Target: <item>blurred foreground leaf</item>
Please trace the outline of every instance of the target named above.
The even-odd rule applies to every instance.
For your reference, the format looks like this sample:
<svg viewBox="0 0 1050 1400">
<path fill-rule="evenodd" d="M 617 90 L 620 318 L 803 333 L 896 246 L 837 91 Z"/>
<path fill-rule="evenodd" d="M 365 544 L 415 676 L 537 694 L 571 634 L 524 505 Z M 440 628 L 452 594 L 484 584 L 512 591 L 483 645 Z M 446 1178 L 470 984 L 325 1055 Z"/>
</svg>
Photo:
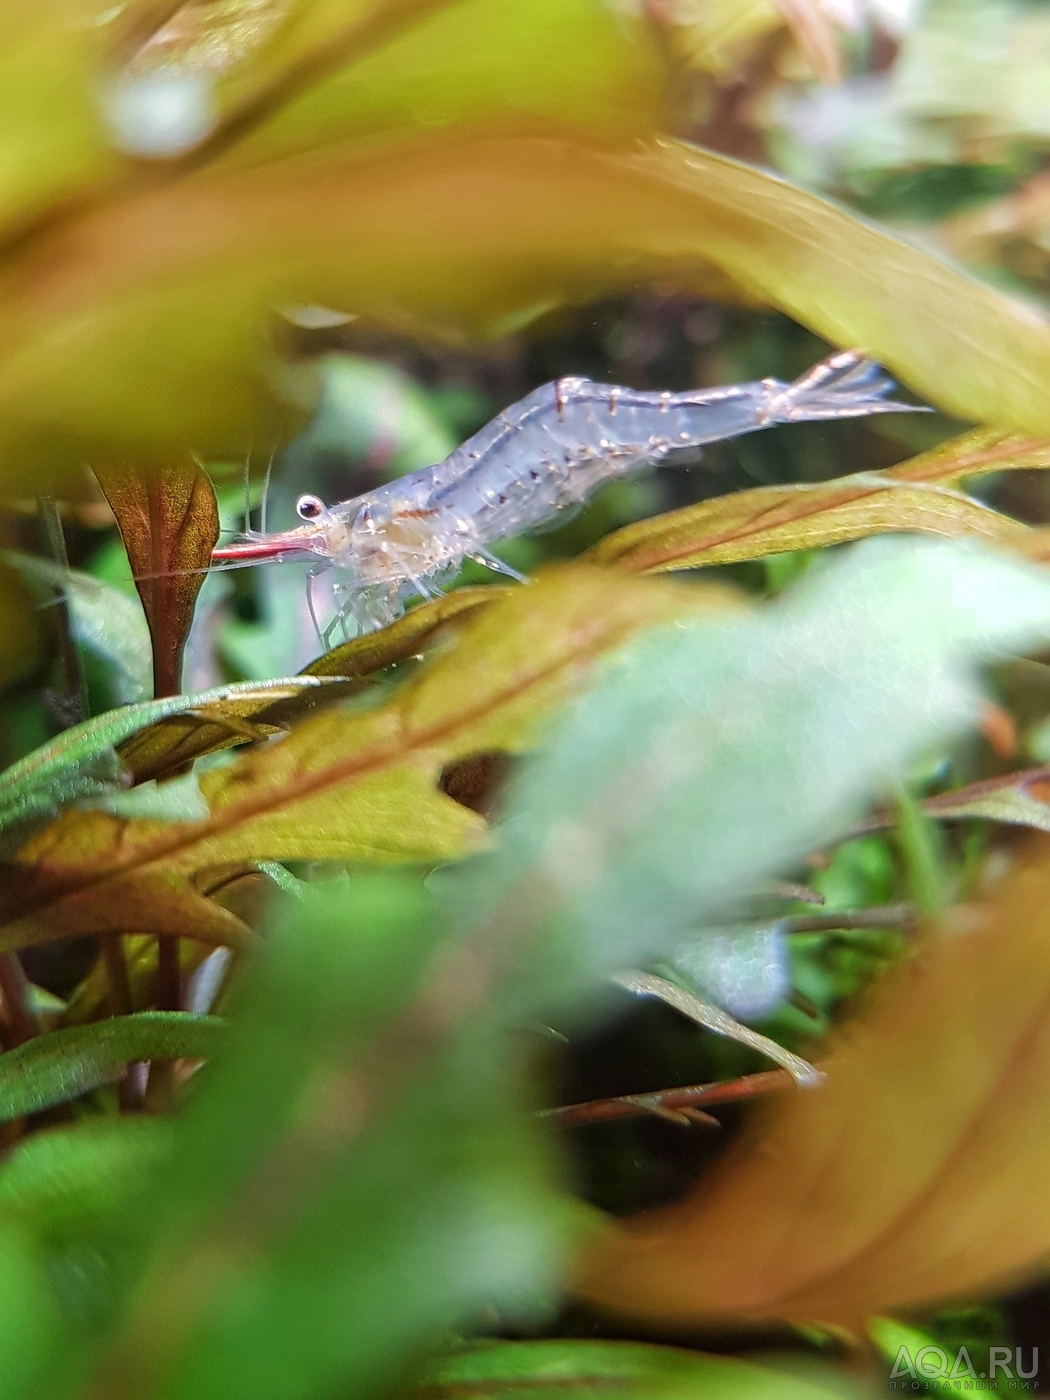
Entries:
<svg viewBox="0 0 1050 1400">
<path fill-rule="evenodd" d="M 616 1396 L 629 1400 L 659 1400 L 703 1396 L 713 1400 L 822 1400 L 832 1394 L 843 1395 L 840 1378 L 824 1386 L 733 1358 L 640 1343 L 560 1339 L 538 1341 L 485 1343 L 458 1351 L 431 1364 L 420 1381 L 420 1393 L 436 1400 L 513 1400 L 524 1392 L 539 1391 L 551 1400 L 576 1400 L 585 1395 L 598 1400 Z"/>
<path fill-rule="evenodd" d="M 200 465 L 183 454 L 149 470 L 140 465 L 95 464 L 95 474 L 115 515 L 149 627 L 153 650 L 154 697 L 158 698 L 179 694 L 182 656 L 196 600 L 208 568 L 219 531 L 218 511 L 213 489 Z"/>
<path fill-rule="evenodd" d="M 868 1007 L 821 1064 L 828 1077 L 823 1089 L 773 1101 L 684 1203 L 630 1222 L 591 1263 L 582 1289 L 589 1298 L 618 1311 L 678 1324 L 711 1315 L 817 1320 L 859 1329 L 869 1313 L 920 1306 L 991 1291 L 1041 1267 L 1050 1246 L 1050 1212 L 1043 1206 L 1041 1145 L 1050 1139 L 1050 1118 L 1044 1086 L 1050 1069 L 1050 847 L 1040 838 L 1031 844 L 1021 866 L 987 900 L 950 911 L 922 932 L 917 953 L 879 985 Z"/>
<path fill-rule="evenodd" d="M 224 1026 L 217 1018 L 172 1012 L 144 1012 L 108 1019 L 91 1025 L 72 1027 L 44 1034 L 0 1055 L 0 1121 L 7 1121 L 70 1100 L 121 1077 L 129 1062 L 170 1057 L 206 1058 L 216 1049 Z"/>
<path fill-rule="evenodd" d="M 447 1326 L 487 1301 L 512 1315 L 527 1315 L 548 1297 L 563 1241 L 565 1214 L 545 1182 L 544 1159 L 528 1117 L 515 1112 L 516 1054 L 479 1010 L 487 991 L 487 975 L 449 999 L 456 962 L 442 962 L 444 930 L 434 908 L 410 881 L 372 876 L 287 909 L 245 984 L 224 1045 L 175 1130 L 173 1153 L 148 1184 L 137 1219 L 149 1249 L 146 1268 L 95 1376 L 98 1395 L 113 1385 L 128 1400 L 156 1394 L 199 1400 L 281 1400 L 313 1394 L 368 1395 L 406 1375 Z"/>
<path fill-rule="evenodd" d="M 660 120 L 663 72 L 642 20 L 624 12 L 613 17 L 599 0 L 340 0 L 315 0 L 295 6 L 299 13 L 278 44 L 243 76 L 231 70 L 224 86 L 242 88 L 214 142 L 214 152 L 226 164 L 255 164 L 336 144 L 386 147 L 452 126 L 513 133 L 558 128 L 611 144 L 648 132 Z"/>
<path fill-rule="evenodd" d="M 498 921 L 549 918 L 550 907 L 565 909 L 574 931 L 570 944 L 585 965 L 598 947 L 621 962 L 687 941 L 712 915 L 726 916 L 765 876 L 774 875 L 847 830 L 869 801 L 930 743 L 943 744 L 975 723 L 982 707 L 975 663 L 1050 637 L 1050 578 L 1032 566 L 967 545 L 913 539 L 868 540 L 804 579 L 770 605 L 738 616 L 655 629 L 616 655 L 512 791 L 517 819 L 506 824 L 502 845 L 480 891 L 489 917 Z M 574 986 L 569 965 L 562 968 L 567 998 Z"/>
<path fill-rule="evenodd" d="M 1043 385 L 1050 372 L 1050 328 L 1041 315 L 903 240 L 759 169 L 668 139 L 620 152 L 550 139 L 434 141 L 368 156 L 333 150 L 306 162 L 225 171 L 213 169 L 100 206 L 32 241 L 0 271 L 0 324 L 8 327 L 0 357 L 0 436 L 10 461 L 39 462 L 42 471 L 126 451 L 182 451 L 189 440 L 205 455 L 239 454 L 247 441 L 273 438 L 274 420 L 267 379 L 277 372 L 260 335 L 275 307 L 319 304 L 397 325 L 453 333 L 501 332 L 546 308 L 659 279 L 705 295 L 743 297 L 778 307 L 834 343 L 862 346 L 923 397 L 955 415 L 1043 434 L 1050 426 Z"/>
<path fill-rule="evenodd" d="M 7 1156 L 0 1171 L 0 1221 L 19 1220 L 45 1241 L 75 1236 L 88 1225 L 96 1225 L 113 1213 L 115 1203 L 122 1200 L 164 1156 L 170 1144 L 171 1128 L 166 1121 L 141 1115 L 121 1118 L 100 1116 L 76 1125 L 27 1136 Z"/>
</svg>

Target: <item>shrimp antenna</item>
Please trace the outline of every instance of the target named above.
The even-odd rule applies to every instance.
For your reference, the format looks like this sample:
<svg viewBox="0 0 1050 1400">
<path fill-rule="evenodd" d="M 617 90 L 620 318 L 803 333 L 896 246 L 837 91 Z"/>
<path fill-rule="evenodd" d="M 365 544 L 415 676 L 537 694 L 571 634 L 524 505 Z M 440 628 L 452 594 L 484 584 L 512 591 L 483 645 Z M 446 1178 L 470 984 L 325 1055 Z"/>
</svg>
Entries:
<svg viewBox="0 0 1050 1400">
<path fill-rule="evenodd" d="M 275 446 L 269 457 L 264 477 L 260 513 L 260 531 L 264 536 L 267 532 L 267 519 L 268 499 L 273 468 L 277 450 Z"/>
<path fill-rule="evenodd" d="M 245 459 L 243 474 L 243 507 L 245 526 L 244 534 L 252 534 L 251 514 L 250 483 L 251 461 L 254 447 L 250 444 Z"/>
<path fill-rule="evenodd" d="M 205 566 L 174 570 L 136 574 L 131 575 L 132 580 L 136 582 L 169 578 L 194 576 L 259 566 L 260 561 L 255 559 L 244 559 L 242 560 L 224 560 Z M 283 561 L 275 559 L 268 562 L 279 563 Z"/>
</svg>

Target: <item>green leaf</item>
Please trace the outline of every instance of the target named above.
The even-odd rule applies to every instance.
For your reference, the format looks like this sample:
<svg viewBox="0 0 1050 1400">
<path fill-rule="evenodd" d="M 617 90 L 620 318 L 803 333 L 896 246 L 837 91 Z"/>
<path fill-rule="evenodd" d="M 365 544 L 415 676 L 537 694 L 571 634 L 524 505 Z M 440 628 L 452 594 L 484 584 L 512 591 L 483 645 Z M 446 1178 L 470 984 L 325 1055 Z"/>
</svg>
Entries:
<svg viewBox="0 0 1050 1400">
<path fill-rule="evenodd" d="M 192 716 L 199 710 L 214 728 L 227 703 L 231 714 L 223 734 L 228 736 L 242 717 L 237 711 L 247 709 L 250 715 L 320 689 L 325 680 L 294 679 L 224 686 L 189 696 L 176 696 L 123 707 L 76 725 L 0 773 L 0 831 L 42 817 L 53 816 L 59 807 L 80 797 L 90 797 L 125 785 L 130 775 L 145 779 L 172 768 L 171 752 L 187 730 L 194 735 L 199 726 Z M 189 723 L 171 730 L 160 729 L 141 741 L 141 748 L 128 740 L 164 719 L 187 715 Z M 116 749 L 128 743 L 126 760 Z"/>
<path fill-rule="evenodd" d="M 197 597 L 204 580 L 219 531 L 218 508 L 210 482 L 196 460 L 178 455 L 144 470 L 141 465 L 111 462 L 95 466 L 95 475 L 115 515 L 149 627 L 153 653 L 154 695 L 158 698 L 179 694 L 182 657 Z"/>
<path fill-rule="evenodd" d="M 571 965 L 590 978 L 597 963 L 613 971 L 688 939 L 699 922 L 738 903 L 757 883 L 843 833 L 873 796 L 930 742 L 942 742 L 976 722 L 981 708 L 976 662 L 1050 637 L 1050 581 L 1041 570 L 967 546 L 902 538 L 866 542 L 795 585 L 776 602 L 737 618 L 654 630 L 618 654 L 517 783 L 501 850 L 480 879 L 488 919 L 505 922 L 549 920 L 551 906 L 564 909 L 572 931 L 561 973 L 561 997 L 575 996 Z"/>
<path fill-rule="evenodd" d="M 7 1394 L 28 1400 L 43 1400 L 56 1393 L 55 1373 L 62 1374 L 62 1363 L 66 1361 L 66 1339 L 54 1294 L 53 1279 L 48 1276 L 47 1263 L 25 1232 L 9 1225 L 0 1231 L 0 1365 Z"/>
<path fill-rule="evenodd" d="M 311 890 L 285 908 L 245 980 L 223 1044 L 175 1127 L 174 1147 L 143 1195 L 134 1218 L 150 1256 L 100 1374 L 117 1372 L 128 1400 L 152 1393 L 151 1377 L 161 1376 L 171 1397 L 277 1400 L 292 1394 L 334 1393 L 363 1397 L 399 1378 L 412 1354 L 486 1299 L 516 1317 L 547 1296 L 566 1230 L 564 1212 L 550 1193 L 529 1117 L 516 1111 L 516 1040 L 497 1039 L 480 1008 L 485 986 L 455 990 L 457 957 L 440 910 L 414 880 L 366 875 L 335 891 Z M 164 1315 L 165 1328 L 142 1326 L 143 1317 Z"/>
<path fill-rule="evenodd" d="M 421 1393 L 438 1400 L 518 1400 L 532 1392 L 553 1400 L 578 1400 L 584 1396 L 645 1400 L 649 1397 L 701 1397 L 706 1400 L 821 1400 L 833 1394 L 842 1395 L 841 1378 L 829 1375 L 827 1390 L 816 1380 L 802 1379 L 732 1357 L 633 1342 L 560 1339 L 535 1341 L 480 1343 L 432 1362 L 418 1381 Z"/>
<path fill-rule="evenodd" d="M 113 1215 L 115 1203 L 131 1196 L 151 1171 L 158 1167 L 170 1148 L 171 1124 L 157 1117 L 89 1118 L 74 1126 L 30 1135 L 17 1144 L 0 1167 L 0 1219 L 6 1225 L 15 1220 L 37 1238 L 52 1242 L 70 1240 Z"/>
<path fill-rule="evenodd" d="M 36 584 L 45 602 L 54 601 L 55 589 L 60 589 L 65 597 L 74 638 L 77 643 L 96 655 L 111 667 L 113 694 L 118 704 L 131 704 L 149 694 L 152 683 L 152 655 L 149 631 L 139 604 L 114 585 L 101 581 L 90 574 L 64 567 L 47 560 L 11 551 L 3 551 L 1 558 L 24 578 Z"/>
<path fill-rule="evenodd" d="M 901 532 L 975 537 L 1029 551 L 1035 546 L 1035 531 L 961 493 L 960 482 L 983 473 L 1050 467 L 1050 440 L 1029 440 L 999 430 L 979 429 L 885 471 L 860 473 L 823 483 L 762 487 L 712 499 L 627 526 L 601 540 L 586 556 L 590 561 L 634 572 L 652 573 L 730 563 L 788 551 L 829 546 L 875 534 Z"/>
<path fill-rule="evenodd" d="M 217 1048 L 224 1026 L 218 1018 L 171 1012 L 143 1012 L 44 1034 L 0 1055 L 0 1121 L 8 1121 L 75 1098 L 120 1078 L 129 1062 L 159 1058 L 205 1058 Z"/>
</svg>

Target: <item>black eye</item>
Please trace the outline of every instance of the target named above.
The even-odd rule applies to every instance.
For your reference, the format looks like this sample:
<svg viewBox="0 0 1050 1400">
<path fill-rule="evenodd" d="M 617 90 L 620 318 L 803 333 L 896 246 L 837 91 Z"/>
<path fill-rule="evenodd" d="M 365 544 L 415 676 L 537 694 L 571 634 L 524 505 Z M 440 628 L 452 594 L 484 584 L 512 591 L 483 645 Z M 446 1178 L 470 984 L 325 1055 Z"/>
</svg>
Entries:
<svg viewBox="0 0 1050 1400">
<path fill-rule="evenodd" d="M 319 517 L 324 511 L 324 503 L 315 495 L 305 494 L 298 499 L 296 508 L 298 516 L 305 520 L 313 520 Z"/>
</svg>

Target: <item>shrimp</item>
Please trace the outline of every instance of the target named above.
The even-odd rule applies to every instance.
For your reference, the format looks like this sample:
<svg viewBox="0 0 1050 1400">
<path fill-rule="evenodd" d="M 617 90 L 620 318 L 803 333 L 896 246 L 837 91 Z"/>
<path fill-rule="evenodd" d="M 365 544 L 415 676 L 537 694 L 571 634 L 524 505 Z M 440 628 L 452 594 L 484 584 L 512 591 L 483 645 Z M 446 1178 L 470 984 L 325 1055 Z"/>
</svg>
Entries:
<svg viewBox="0 0 1050 1400">
<path fill-rule="evenodd" d="M 311 612 L 322 644 L 328 645 L 336 623 L 351 620 L 362 633 L 394 622 L 412 597 L 433 598 L 469 559 L 527 583 L 489 549 L 501 540 L 551 523 L 560 513 L 583 502 L 603 482 L 697 450 L 704 445 L 784 423 L 858 417 L 876 413 L 917 411 L 914 406 L 885 398 L 895 383 L 857 350 L 833 354 L 790 384 L 773 379 L 682 393 L 638 391 L 573 377 L 547 383 L 504 411 L 441 462 L 406 475 L 348 501 L 327 506 L 313 494 L 300 497 L 296 508 L 303 525 L 283 532 L 254 534 L 213 550 L 212 563 L 227 565 L 314 558 L 313 576 L 328 568 L 336 570 L 337 619 L 322 632 L 311 601 Z"/>
</svg>

